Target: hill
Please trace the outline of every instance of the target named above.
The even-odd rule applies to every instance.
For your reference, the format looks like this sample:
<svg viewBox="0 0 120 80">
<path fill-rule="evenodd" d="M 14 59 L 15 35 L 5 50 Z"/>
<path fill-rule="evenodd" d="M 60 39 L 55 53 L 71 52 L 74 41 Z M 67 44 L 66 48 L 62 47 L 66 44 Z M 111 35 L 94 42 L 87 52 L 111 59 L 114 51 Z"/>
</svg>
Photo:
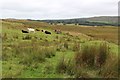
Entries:
<svg viewBox="0 0 120 80">
<path fill-rule="evenodd" d="M 77 26 L 77 24 L 81 25 L 85 25 L 96 26 L 102 26 L 109 25 L 114 26 L 118 26 L 118 17 L 116 16 L 102 16 L 98 17 L 94 17 L 86 18 L 82 18 L 68 19 L 54 20 L 40 20 L 41 21 L 47 22 L 50 23 L 57 23 L 70 24 L 76 24 Z M 38 21 L 39 21 L 39 20 L 38 20 Z"/>
</svg>

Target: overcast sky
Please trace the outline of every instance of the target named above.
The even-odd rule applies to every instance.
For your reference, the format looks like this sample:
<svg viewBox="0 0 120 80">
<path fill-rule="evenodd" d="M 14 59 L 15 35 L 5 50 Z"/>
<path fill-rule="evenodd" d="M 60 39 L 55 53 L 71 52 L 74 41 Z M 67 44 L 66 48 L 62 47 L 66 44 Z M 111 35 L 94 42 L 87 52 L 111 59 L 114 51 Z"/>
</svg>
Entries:
<svg viewBox="0 0 120 80">
<path fill-rule="evenodd" d="M 0 5 L 0 13 L 2 13 L 2 17 L 1 15 L 0 18 L 11 18 L 28 19 L 58 19 L 75 18 L 87 17 L 98 16 L 117 16 L 118 14 L 118 1 L 120 0 L 0 0 L 0 1 L 2 5 Z"/>
</svg>

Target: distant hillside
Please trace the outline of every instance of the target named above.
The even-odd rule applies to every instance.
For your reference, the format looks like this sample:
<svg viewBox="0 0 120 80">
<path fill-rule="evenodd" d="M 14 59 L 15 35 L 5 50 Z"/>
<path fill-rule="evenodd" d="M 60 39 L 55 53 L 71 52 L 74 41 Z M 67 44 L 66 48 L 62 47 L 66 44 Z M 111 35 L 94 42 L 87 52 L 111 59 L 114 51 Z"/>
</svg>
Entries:
<svg viewBox="0 0 120 80">
<path fill-rule="evenodd" d="M 110 25 L 113 26 L 118 26 L 118 17 L 116 16 L 102 16 L 100 17 L 95 17 L 87 18 L 83 18 L 69 19 L 55 20 L 40 20 L 42 21 L 50 23 L 57 23 L 70 24 L 74 24 L 85 25 L 98 26 Z"/>
<path fill-rule="evenodd" d="M 113 23 L 117 23 L 118 21 L 118 17 L 116 16 L 112 17 L 114 16 L 110 17 L 112 16 L 100 16 L 102 17 L 98 17 L 86 18 L 87 21 L 95 21 L 93 22 L 97 21 L 95 22 L 100 22 Z"/>
</svg>

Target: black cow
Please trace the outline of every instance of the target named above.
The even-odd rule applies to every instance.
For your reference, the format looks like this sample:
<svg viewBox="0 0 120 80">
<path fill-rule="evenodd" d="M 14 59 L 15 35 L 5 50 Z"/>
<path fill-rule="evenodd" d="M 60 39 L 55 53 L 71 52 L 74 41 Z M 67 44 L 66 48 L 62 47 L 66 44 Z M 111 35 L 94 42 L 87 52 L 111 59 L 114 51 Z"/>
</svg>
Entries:
<svg viewBox="0 0 120 80">
<path fill-rule="evenodd" d="M 40 30 L 43 32 L 44 32 L 44 30 Z"/>
<path fill-rule="evenodd" d="M 28 31 L 22 30 L 22 33 L 30 33 Z"/>
<path fill-rule="evenodd" d="M 47 31 L 45 31 L 45 34 L 51 34 L 51 32 Z"/>
</svg>

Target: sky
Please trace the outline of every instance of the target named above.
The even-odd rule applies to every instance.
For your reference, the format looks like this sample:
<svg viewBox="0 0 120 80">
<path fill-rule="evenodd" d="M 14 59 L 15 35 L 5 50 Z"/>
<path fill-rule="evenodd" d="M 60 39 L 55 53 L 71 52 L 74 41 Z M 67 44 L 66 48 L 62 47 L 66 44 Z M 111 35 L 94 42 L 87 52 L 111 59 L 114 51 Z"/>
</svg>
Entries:
<svg viewBox="0 0 120 80">
<path fill-rule="evenodd" d="M 119 0 L 0 0 L 0 18 L 9 18 L 26 19 L 34 19 L 38 20 L 51 19 L 62 19 L 79 18 L 89 17 L 98 16 L 117 16 L 118 14 L 118 4 Z"/>
</svg>

